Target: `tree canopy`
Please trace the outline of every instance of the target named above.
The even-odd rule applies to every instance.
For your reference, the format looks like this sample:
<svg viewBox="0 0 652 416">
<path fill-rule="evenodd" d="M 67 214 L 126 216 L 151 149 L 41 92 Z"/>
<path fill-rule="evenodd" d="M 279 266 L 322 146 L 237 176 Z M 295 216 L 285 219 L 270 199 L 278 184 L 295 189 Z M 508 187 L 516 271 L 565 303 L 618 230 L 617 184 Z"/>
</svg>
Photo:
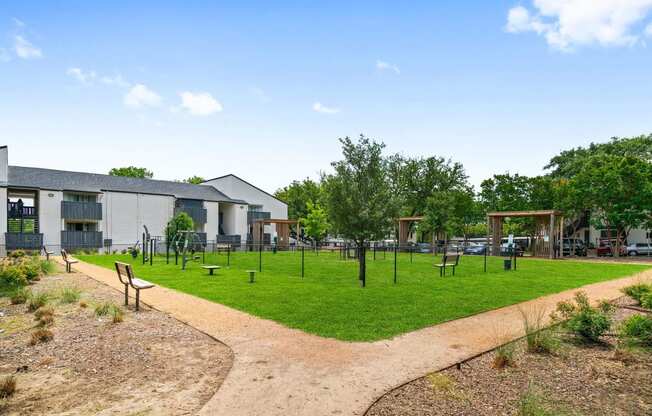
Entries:
<svg viewBox="0 0 652 416">
<path fill-rule="evenodd" d="M 307 178 L 301 181 L 294 181 L 289 185 L 276 191 L 274 195 L 281 200 L 288 204 L 288 218 L 296 219 L 305 218 L 308 214 L 308 203 L 311 202 L 314 204 L 322 204 L 322 191 L 321 184 Z"/>
<path fill-rule="evenodd" d="M 192 184 L 200 184 L 206 181 L 205 178 L 195 175 L 184 180 L 184 182 Z"/>
<path fill-rule="evenodd" d="M 154 174 L 146 168 L 131 166 L 125 167 L 113 168 L 109 171 L 109 175 L 114 176 L 118 176 L 140 178 L 152 178 Z"/>
</svg>

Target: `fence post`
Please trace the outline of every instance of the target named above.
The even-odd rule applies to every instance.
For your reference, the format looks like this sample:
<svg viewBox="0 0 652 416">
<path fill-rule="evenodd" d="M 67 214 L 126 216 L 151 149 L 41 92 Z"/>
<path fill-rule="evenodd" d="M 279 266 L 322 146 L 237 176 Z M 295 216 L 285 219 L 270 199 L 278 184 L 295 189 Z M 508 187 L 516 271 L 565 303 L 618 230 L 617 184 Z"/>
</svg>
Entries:
<svg viewBox="0 0 652 416">
<path fill-rule="evenodd" d="M 358 253 L 359 269 L 361 285 L 363 288 L 366 287 L 366 255 L 365 251 L 364 244 L 362 246 L 358 248 Z"/>
<path fill-rule="evenodd" d="M 227 266 L 230 266 L 230 253 L 231 245 L 229 245 L 231 244 L 227 245 Z"/>
<path fill-rule="evenodd" d="M 301 277 L 304 278 L 304 250 L 305 248 L 306 247 L 302 246 L 301 255 Z"/>
<path fill-rule="evenodd" d="M 484 271 L 486 274 L 487 270 L 487 252 L 489 248 L 488 246 L 485 246 L 484 253 Z"/>
<path fill-rule="evenodd" d="M 375 241 L 373 244 L 373 259 L 375 262 L 376 258 L 376 247 L 377 243 Z"/>
<path fill-rule="evenodd" d="M 149 258 L 150 262 L 150 266 L 153 265 L 153 261 L 154 243 L 155 239 L 151 239 L 150 241 Z"/>
<path fill-rule="evenodd" d="M 398 283 L 397 282 L 397 249 L 398 245 L 396 243 L 394 246 L 394 284 Z"/>
<path fill-rule="evenodd" d="M 263 250 L 262 244 L 263 243 L 259 242 L 259 272 L 262 272 L 262 248 Z"/>
<path fill-rule="evenodd" d="M 142 248 L 143 246 L 142 255 L 142 263 L 143 265 L 146 264 L 146 257 L 147 247 L 147 243 L 145 240 L 145 238 L 146 236 L 144 232 L 142 235 Z"/>
</svg>

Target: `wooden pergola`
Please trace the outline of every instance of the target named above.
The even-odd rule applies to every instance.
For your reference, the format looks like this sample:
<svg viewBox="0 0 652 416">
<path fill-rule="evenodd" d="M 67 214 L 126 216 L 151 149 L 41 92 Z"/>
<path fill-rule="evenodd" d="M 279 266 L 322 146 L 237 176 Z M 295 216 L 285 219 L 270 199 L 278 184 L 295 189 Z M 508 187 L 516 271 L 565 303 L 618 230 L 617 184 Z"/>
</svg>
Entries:
<svg viewBox="0 0 652 416">
<path fill-rule="evenodd" d="M 502 226 L 505 218 L 526 217 L 534 218 L 536 225 L 536 229 L 533 243 L 533 255 L 539 257 L 548 257 L 552 259 L 557 257 L 557 253 L 555 247 L 559 244 L 561 256 L 561 244 L 563 237 L 563 224 L 564 220 L 563 215 L 560 211 L 554 210 L 537 210 L 533 211 L 514 211 L 492 212 L 487 213 L 487 242 L 491 241 L 491 247 L 490 254 L 499 256 L 501 252 L 502 232 Z"/>
<path fill-rule="evenodd" d="M 280 250 L 285 250 L 289 249 L 290 243 L 290 225 L 297 225 L 297 237 L 300 233 L 300 224 L 298 220 L 278 219 L 258 219 L 253 222 L 253 237 L 254 245 L 256 242 L 261 243 L 263 240 L 264 230 L 264 226 L 272 224 L 276 225 L 277 243 L 277 248 Z"/>
<path fill-rule="evenodd" d="M 399 246 L 403 246 L 403 245 L 407 244 L 408 237 L 411 224 L 423 220 L 423 216 L 412 216 L 410 217 L 400 217 L 397 219 L 398 227 L 398 234 Z"/>
</svg>

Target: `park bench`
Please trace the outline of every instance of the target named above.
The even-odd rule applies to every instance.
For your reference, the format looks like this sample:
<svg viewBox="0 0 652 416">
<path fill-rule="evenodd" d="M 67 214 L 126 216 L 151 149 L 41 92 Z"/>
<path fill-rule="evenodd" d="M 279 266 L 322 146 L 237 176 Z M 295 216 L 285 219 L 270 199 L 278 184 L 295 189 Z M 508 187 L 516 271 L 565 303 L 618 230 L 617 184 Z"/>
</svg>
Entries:
<svg viewBox="0 0 652 416">
<path fill-rule="evenodd" d="M 45 246 L 42 246 L 42 251 L 46 257 L 46 260 L 50 261 L 49 260 L 50 255 L 52 255 L 55 253 L 52 251 L 48 251 Z"/>
<path fill-rule="evenodd" d="M 125 306 L 128 306 L 128 291 L 131 286 L 136 292 L 136 311 L 139 311 L 139 301 L 140 297 L 139 294 L 140 290 L 154 287 L 156 286 L 144 280 L 136 278 L 134 275 L 132 267 L 130 264 L 119 262 L 115 262 L 116 269 L 120 282 L 124 285 L 125 289 L 124 293 L 125 299 Z"/>
<path fill-rule="evenodd" d="M 214 274 L 214 270 L 218 270 L 222 267 L 221 266 L 215 265 L 205 265 L 200 267 L 209 271 L 209 275 L 213 275 Z"/>
<path fill-rule="evenodd" d="M 446 267 L 451 267 L 453 271 L 453 277 L 455 274 L 455 270 L 459 263 L 460 255 L 456 253 L 454 254 L 450 254 L 446 253 L 443 257 L 441 263 L 433 265 L 438 268 L 440 272 L 440 277 L 445 276 L 446 274 Z"/>
<path fill-rule="evenodd" d="M 70 258 L 66 250 L 62 249 L 61 252 L 62 258 L 66 265 L 66 270 L 68 273 L 72 272 L 72 267 L 71 269 L 72 264 L 74 264 L 78 263 L 78 260 L 73 260 L 75 259 Z"/>
</svg>

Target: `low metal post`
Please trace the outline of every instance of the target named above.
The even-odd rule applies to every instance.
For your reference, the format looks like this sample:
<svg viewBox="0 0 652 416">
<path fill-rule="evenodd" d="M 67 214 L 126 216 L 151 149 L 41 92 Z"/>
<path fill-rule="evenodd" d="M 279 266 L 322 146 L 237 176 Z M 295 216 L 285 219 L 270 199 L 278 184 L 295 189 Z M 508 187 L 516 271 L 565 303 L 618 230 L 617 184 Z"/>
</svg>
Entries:
<svg viewBox="0 0 652 416">
<path fill-rule="evenodd" d="M 230 243 L 227 247 L 227 266 L 230 266 L 230 250 L 231 248 Z"/>
<path fill-rule="evenodd" d="M 377 245 L 375 241 L 373 244 L 373 259 L 375 262 L 376 258 L 376 245 Z"/>
<path fill-rule="evenodd" d="M 487 258 L 488 246 L 485 246 L 484 253 L 484 271 L 486 274 L 487 270 Z"/>
<path fill-rule="evenodd" d="M 412 265 L 413 262 L 413 256 L 414 248 L 412 247 L 410 247 L 410 261 Z"/>
<path fill-rule="evenodd" d="M 259 272 L 262 272 L 262 252 L 263 246 L 262 248 L 262 243 L 259 243 Z"/>
<path fill-rule="evenodd" d="M 153 265 L 153 257 L 154 245 L 154 241 L 152 238 L 150 241 L 150 251 L 149 249 L 150 255 L 149 253 L 150 266 Z"/>
<path fill-rule="evenodd" d="M 146 258 L 147 246 L 148 242 L 145 241 L 146 236 L 144 232 L 142 235 L 143 248 L 142 253 L 142 263 L 143 265 L 146 264 Z"/>
<path fill-rule="evenodd" d="M 304 255 L 305 255 L 304 251 L 304 247 L 302 245 L 301 256 L 301 277 L 304 278 Z"/>
<path fill-rule="evenodd" d="M 398 283 L 397 282 L 397 246 L 395 243 L 394 248 L 394 284 Z"/>
</svg>

